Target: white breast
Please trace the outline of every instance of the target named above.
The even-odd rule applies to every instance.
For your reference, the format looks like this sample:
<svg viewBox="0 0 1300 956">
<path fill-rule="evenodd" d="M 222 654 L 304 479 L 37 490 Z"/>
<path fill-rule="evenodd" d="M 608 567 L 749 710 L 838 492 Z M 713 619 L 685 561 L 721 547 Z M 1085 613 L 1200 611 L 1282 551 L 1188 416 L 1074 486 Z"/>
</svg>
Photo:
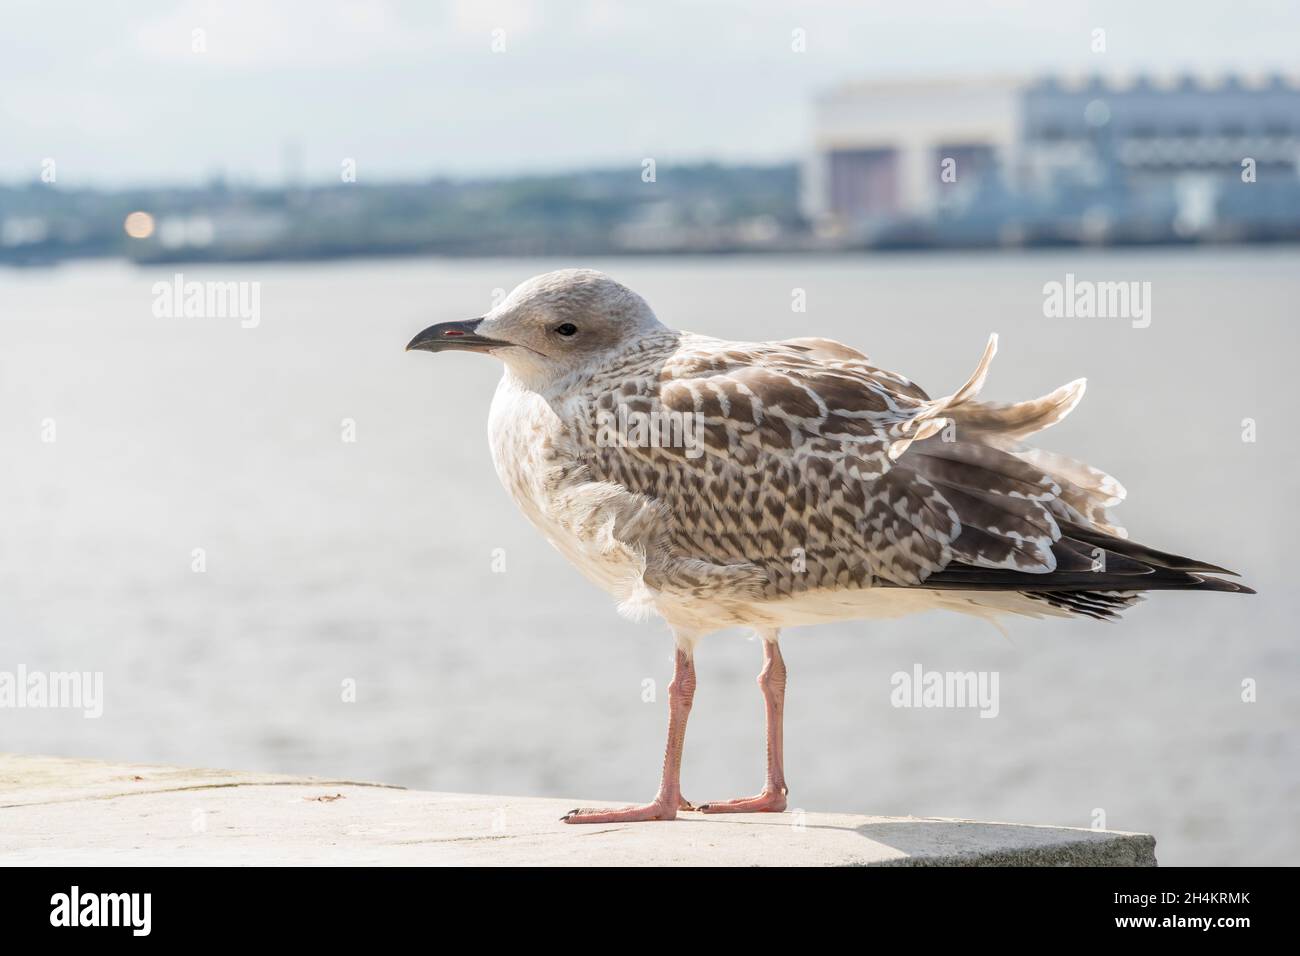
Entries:
<svg viewBox="0 0 1300 956">
<path fill-rule="evenodd" d="M 500 481 L 522 513 L 564 557 L 594 583 L 617 597 L 626 589 L 629 569 L 624 562 L 605 559 L 573 534 L 574 517 L 558 514 L 547 480 L 562 463 L 556 457 L 563 425 L 547 402 L 507 373 L 498 386 L 489 413 L 489 440 L 493 462 Z"/>
<path fill-rule="evenodd" d="M 541 464 L 540 458 L 543 441 L 549 430 L 560 427 L 558 421 L 544 401 L 534 393 L 523 388 L 508 372 L 498 385 L 489 412 L 488 433 L 492 459 L 500 481 L 517 505 L 534 524 L 538 524 L 540 513 L 539 490 L 536 480 Z"/>
</svg>

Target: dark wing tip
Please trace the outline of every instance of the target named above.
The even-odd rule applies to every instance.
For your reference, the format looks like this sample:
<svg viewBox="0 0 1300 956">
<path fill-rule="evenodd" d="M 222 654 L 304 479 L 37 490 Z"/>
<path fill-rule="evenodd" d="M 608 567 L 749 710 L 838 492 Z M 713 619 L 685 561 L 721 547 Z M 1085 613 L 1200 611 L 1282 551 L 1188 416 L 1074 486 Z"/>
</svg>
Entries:
<svg viewBox="0 0 1300 956">
<path fill-rule="evenodd" d="M 1189 575 L 1199 582 L 1193 589 L 1217 591 L 1227 593 L 1257 594 L 1254 589 L 1244 584 L 1199 574 Z"/>
<path fill-rule="evenodd" d="M 1060 522 L 1064 536 L 1150 564 L 1155 567 L 1191 573 L 1239 576 L 1237 572 L 1203 561 L 1155 549 L 1133 541 L 1070 522 Z"/>
</svg>

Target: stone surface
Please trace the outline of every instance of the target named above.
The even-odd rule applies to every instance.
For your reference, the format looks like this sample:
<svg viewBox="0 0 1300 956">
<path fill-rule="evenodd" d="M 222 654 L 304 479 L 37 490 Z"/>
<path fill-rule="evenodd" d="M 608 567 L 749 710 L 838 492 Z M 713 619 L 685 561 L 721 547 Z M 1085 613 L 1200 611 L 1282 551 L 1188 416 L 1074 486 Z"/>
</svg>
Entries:
<svg viewBox="0 0 1300 956">
<path fill-rule="evenodd" d="M 930 818 L 892 818 L 842 814 L 802 813 L 706 816 L 688 812 L 669 823 L 570 826 L 559 822 L 560 815 L 583 801 L 420 792 L 366 782 L 0 754 L 0 864 L 433 865 L 1105 865 L 1110 866 L 1155 865 L 1153 837 L 1144 834 Z"/>
</svg>

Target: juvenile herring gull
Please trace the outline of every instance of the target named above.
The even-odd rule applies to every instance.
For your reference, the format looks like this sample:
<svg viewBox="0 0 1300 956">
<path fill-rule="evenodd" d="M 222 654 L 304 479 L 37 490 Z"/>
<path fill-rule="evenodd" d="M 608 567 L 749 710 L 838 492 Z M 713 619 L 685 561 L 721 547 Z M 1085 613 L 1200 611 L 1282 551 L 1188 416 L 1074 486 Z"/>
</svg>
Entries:
<svg viewBox="0 0 1300 956">
<path fill-rule="evenodd" d="M 666 753 L 659 792 L 649 804 L 612 810 L 576 809 L 563 818 L 570 824 L 668 820 L 692 806 L 681 796 L 679 764 L 695 687 L 694 649 L 701 636 L 732 626 L 751 627 L 762 640 L 764 663 L 758 679 L 766 707 L 767 761 L 765 786 L 758 796 L 700 805 L 702 812 L 783 811 L 788 803 L 781 742 L 786 670 L 777 642 L 781 628 L 840 620 L 895 617 L 939 607 L 992 619 L 1005 615 L 1115 617 L 1149 590 L 1252 591 L 1222 578 L 1223 568 L 1132 543 L 1107 511 L 1125 496 L 1117 480 L 1087 464 L 1025 445 L 1023 440 L 1063 419 L 1084 395 L 1082 378 L 1035 400 L 1006 405 L 977 401 L 997 345 L 993 336 L 969 381 L 938 400 L 844 344 L 818 337 L 759 343 L 733 342 L 669 329 L 637 294 L 596 270 L 561 270 L 528 279 L 483 318 L 434 325 L 415 336 L 408 350 L 488 352 L 505 364 L 489 416 L 489 441 L 498 477 L 525 516 L 585 575 L 614 596 L 625 616 L 661 615 L 676 643 Z"/>
</svg>

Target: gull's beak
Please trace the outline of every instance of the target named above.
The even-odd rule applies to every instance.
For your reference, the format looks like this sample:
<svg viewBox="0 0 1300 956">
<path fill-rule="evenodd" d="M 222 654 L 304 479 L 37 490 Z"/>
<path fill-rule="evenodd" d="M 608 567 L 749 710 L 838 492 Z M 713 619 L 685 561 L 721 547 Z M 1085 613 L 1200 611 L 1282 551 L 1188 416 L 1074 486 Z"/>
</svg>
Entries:
<svg viewBox="0 0 1300 956">
<path fill-rule="evenodd" d="M 458 350 L 486 352 L 509 343 L 478 335 L 475 331 L 482 321 L 482 317 L 469 320 L 440 323 L 426 328 L 414 337 L 406 347 L 406 351 L 419 350 L 434 352 L 450 350 Z"/>
</svg>

